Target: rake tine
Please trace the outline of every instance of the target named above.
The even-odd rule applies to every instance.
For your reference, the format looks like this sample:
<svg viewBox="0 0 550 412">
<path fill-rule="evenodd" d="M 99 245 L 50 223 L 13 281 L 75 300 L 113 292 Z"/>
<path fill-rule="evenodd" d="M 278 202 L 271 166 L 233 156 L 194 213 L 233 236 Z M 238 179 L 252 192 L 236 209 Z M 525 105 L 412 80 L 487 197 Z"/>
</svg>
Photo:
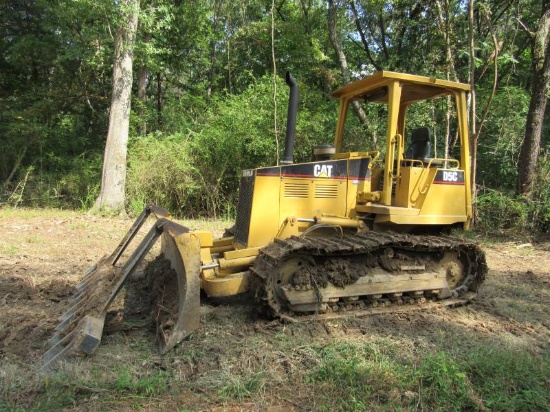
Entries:
<svg viewBox="0 0 550 412">
<path fill-rule="evenodd" d="M 101 261 L 97 262 L 88 268 L 84 273 L 81 282 L 92 276 L 99 265 L 103 260 L 107 258 L 107 255 L 105 255 L 99 260 Z"/>
<path fill-rule="evenodd" d="M 97 286 L 100 280 L 100 276 L 97 277 L 89 280 L 88 283 L 83 286 L 79 289 L 71 296 L 70 301 L 74 302 L 83 296 L 90 293 L 90 291 L 94 289 L 95 286 Z"/>
<path fill-rule="evenodd" d="M 62 338 L 57 341 L 52 347 L 41 356 L 41 361 L 45 364 L 49 363 L 68 347 L 68 346 L 63 347 L 63 345 L 71 340 L 77 331 L 75 329 L 68 334 Z"/>
<path fill-rule="evenodd" d="M 62 324 L 79 312 L 79 310 L 83 308 L 90 301 L 93 296 L 94 295 L 86 295 L 67 310 L 59 319 Z"/>
<path fill-rule="evenodd" d="M 92 354 L 100 343 L 104 324 L 105 312 L 99 317 L 86 316 L 82 318 L 77 327 L 64 337 L 56 342 L 49 350 L 42 355 L 41 359 L 43 363 L 39 370 L 46 371 L 59 360 L 64 358 L 69 355 L 78 354 Z"/>
<path fill-rule="evenodd" d="M 61 333 L 60 332 L 56 332 L 46 343 L 46 347 L 47 345 L 50 349 L 58 344 L 63 338 Z"/>
<path fill-rule="evenodd" d="M 48 371 L 56 364 L 58 360 L 64 359 L 66 354 L 70 351 L 70 346 L 66 346 L 58 352 L 56 354 L 52 354 L 52 356 L 44 362 L 42 366 L 39 369 L 40 372 L 44 372 Z"/>
<path fill-rule="evenodd" d="M 72 355 L 91 355 L 97 348 L 101 341 L 107 309 L 120 291 L 128 278 L 135 270 L 163 232 L 167 230 L 177 235 L 189 232 L 189 229 L 176 224 L 163 217 L 169 215 L 167 211 L 154 206 L 148 205 L 135 222 L 111 255 L 106 255 L 96 264 L 92 266 L 85 271 L 81 280 L 76 287 L 76 291 L 70 299 L 72 306 L 62 315 L 53 335 L 48 341 L 49 348 L 41 357 L 42 364 L 39 370 L 43 372 L 53 369 L 58 361 Z M 157 215 L 157 220 L 125 262 L 120 268 L 115 267 L 115 263 L 120 258 L 151 212 Z M 168 346 L 162 345 L 165 351 L 189 333 L 190 329 L 196 328 L 194 316 L 198 318 L 198 310 L 194 310 L 191 317 L 185 317 L 176 327 L 177 332 L 168 337 Z M 198 284 L 193 288 L 193 299 L 186 295 L 194 309 L 198 304 L 198 292 L 199 288 Z M 194 282 L 199 280 L 198 275 L 194 274 L 188 278 Z M 193 255 L 198 262 L 199 251 L 193 249 Z M 189 307 L 180 305 L 180 311 Z M 184 283 L 179 286 L 191 286 Z M 197 262 L 194 266 L 200 267 Z M 198 241 L 195 246 L 199 248 Z M 197 295 L 195 300 L 195 291 Z"/>
<path fill-rule="evenodd" d="M 99 277 L 97 269 L 93 274 L 88 276 L 88 278 L 80 282 L 76 287 L 77 292 L 75 293 L 77 294 L 88 289 L 90 285 L 96 283 Z"/>
<path fill-rule="evenodd" d="M 42 357 L 41 371 L 50 370 L 59 360 L 68 356 L 80 354 L 89 355 L 93 353 L 101 341 L 107 309 L 121 289 L 131 273 L 135 270 L 161 234 L 169 221 L 163 218 L 157 220 L 121 268 L 115 268 L 114 264 L 124 251 L 150 213 L 167 214 L 163 209 L 149 206 L 136 221 L 114 252 L 109 256 L 105 256 L 95 265 L 86 270 L 82 279 L 77 286 L 76 293 L 70 298 L 71 306 L 60 318 L 60 322 L 55 329 L 56 333 L 47 341 L 51 348 L 46 351 Z M 180 227 L 184 232 L 189 229 Z"/>
</svg>

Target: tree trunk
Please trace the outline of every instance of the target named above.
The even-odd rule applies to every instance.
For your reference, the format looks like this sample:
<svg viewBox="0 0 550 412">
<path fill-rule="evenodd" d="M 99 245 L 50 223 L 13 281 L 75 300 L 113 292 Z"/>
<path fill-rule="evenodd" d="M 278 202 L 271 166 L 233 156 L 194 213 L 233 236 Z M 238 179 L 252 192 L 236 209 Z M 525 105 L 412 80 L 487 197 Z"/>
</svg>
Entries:
<svg viewBox="0 0 550 412">
<path fill-rule="evenodd" d="M 157 125 L 160 130 L 161 127 L 163 122 L 162 115 L 162 74 L 158 71 L 156 76 L 157 82 Z"/>
<path fill-rule="evenodd" d="M 476 101 L 475 74 L 475 50 L 474 27 L 474 0 L 468 0 L 468 32 L 469 54 L 469 82 L 471 87 L 470 96 L 470 109 L 469 113 L 470 131 L 470 138 L 471 168 L 471 182 L 472 198 L 475 202 L 476 196 L 476 181 L 477 159 L 477 142 L 476 138 L 477 134 Z"/>
<path fill-rule="evenodd" d="M 146 105 L 147 97 L 146 93 L 147 79 L 148 71 L 146 67 L 141 67 L 138 69 L 137 80 L 138 81 L 137 88 L 137 97 L 139 101 L 139 107 L 137 113 L 139 117 L 139 134 L 143 136 L 147 135 L 147 114 Z"/>
<path fill-rule="evenodd" d="M 139 129 L 140 135 L 145 136 L 147 133 L 147 79 L 149 72 L 144 62 L 141 67 L 138 68 L 137 73 L 137 97 L 139 101 L 139 106 L 137 112 L 139 119 Z M 150 44 L 152 37 L 151 33 L 146 33 L 143 40 L 144 44 Z"/>
<path fill-rule="evenodd" d="M 365 52 L 368 60 L 374 67 L 375 69 L 379 71 L 383 69 L 375 60 L 373 57 L 373 53 L 371 53 L 370 49 L 370 45 L 361 26 L 359 16 L 354 0 L 350 0 L 350 5 L 354 18 L 356 29 L 360 37 Z"/>
<path fill-rule="evenodd" d="M 103 173 L 100 193 L 96 201 L 95 207 L 100 210 L 107 210 L 111 212 L 122 212 L 124 208 L 125 196 L 126 164 L 131 102 L 133 50 L 138 21 L 139 6 L 140 0 L 121 0 L 118 6 L 120 11 L 120 19 L 115 41 L 115 50 L 112 93 L 108 132 L 104 158 Z"/>
<path fill-rule="evenodd" d="M 518 179 L 517 192 L 528 197 L 532 197 L 533 185 L 536 179 L 536 171 L 538 162 L 543 124 L 550 86 L 550 0 L 543 0 L 543 6 L 542 15 L 539 21 L 537 29 L 532 38 L 532 68 L 533 72 L 532 93 L 526 123 L 524 139 L 521 147 L 518 165 Z"/>
<path fill-rule="evenodd" d="M 445 65 L 446 79 L 449 80 L 457 81 L 457 79 L 453 56 L 451 40 L 451 26 L 450 21 L 451 17 L 451 13 L 449 13 L 449 1 L 446 0 L 443 6 L 439 0 L 435 1 L 438 19 L 438 28 L 444 39 L 446 52 L 445 55 Z M 451 133 L 451 125 L 452 105 L 451 96 L 448 96 L 446 100 L 447 108 L 445 116 L 445 141 L 443 158 L 448 158 L 450 155 Z"/>
</svg>

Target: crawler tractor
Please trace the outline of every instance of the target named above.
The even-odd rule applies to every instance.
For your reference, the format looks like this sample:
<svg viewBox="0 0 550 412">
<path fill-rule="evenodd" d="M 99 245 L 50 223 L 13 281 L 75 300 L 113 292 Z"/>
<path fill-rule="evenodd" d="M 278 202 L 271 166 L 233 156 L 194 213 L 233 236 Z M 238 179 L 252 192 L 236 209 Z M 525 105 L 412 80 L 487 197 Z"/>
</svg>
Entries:
<svg viewBox="0 0 550 412">
<path fill-rule="evenodd" d="M 420 76 L 381 71 L 336 90 L 333 96 L 339 100 L 338 117 L 333 144 L 314 147 L 311 162 L 293 163 L 293 151 L 298 89 L 296 81 L 288 72 L 286 78 L 290 91 L 287 131 L 284 156 L 279 165 L 241 171 L 236 223 L 231 236 L 216 238 L 207 231 L 191 231 L 171 220 L 168 212 L 156 206 L 147 206 L 114 252 L 87 271 L 49 343 L 50 348 L 43 356 L 43 368 L 49 368 L 66 355 L 91 354 L 99 345 L 109 305 L 158 238 L 167 264 L 155 291 L 158 295 L 154 308 L 160 352 L 168 351 L 199 327 L 200 291 L 211 297 L 228 296 L 248 292 L 257 300 L 258 308 L 270 316 L 293 320 L 398 311 L 462 304 L 473 298 L 487 271 L 484 254 L 474 242 L 448 236 L 449 228 L 470 228 L 472 218 L 470 162 L 466 101 L 469 85 Z M 422 125 L 407 125 L 406 114 L 418 104 L 436 98 L 444 99 L 453 110 L 448 135 L 443 137 L 454 157 L 447 154 L 437 157 L 432 128 Z M 359 151 L 349 150 L 348 123 L 355 118 L 350 111 L 356 103 L 371 107 L 370 112 L 383 116 L 385 147 L 381 150 Z M 158 218 L 131 255 L 122 259 L 123 254 L 150 214 Z"/>
</svg>

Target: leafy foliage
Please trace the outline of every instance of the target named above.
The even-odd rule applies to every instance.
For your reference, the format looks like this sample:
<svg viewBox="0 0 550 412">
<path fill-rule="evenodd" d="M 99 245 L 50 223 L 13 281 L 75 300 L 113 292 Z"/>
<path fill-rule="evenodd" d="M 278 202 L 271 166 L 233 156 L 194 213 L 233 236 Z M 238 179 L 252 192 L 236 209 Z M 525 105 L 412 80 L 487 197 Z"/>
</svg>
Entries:
<svg viewBox="0 0 550 412">
<path fill-rule="evenodd" d="M 246 91 L 238 95 L 227 94 L 213 99 L 200 124 L 194 124 L 187 134 L 179 133 L 164 137 L 160 134 L 135 139 L 131 142 L 129 158 L 128 197 L 132 211 L 139 211 L 147 201 L 160 204 L 176 213 L 189 216 L 230 216 L 236 203 L 240 175 L 243 169 L 276 164 L 284 149 L 286 110 L 288 89 L 281 79 L 277 78 L 277 133 L 275 134 L 274 104 L 273 99 L 274 91 L 272 79 L 266 76 L 251 84 Z M 298 121 L 295 157 L 298 161 L 311 157 L 311 148 L 317 143 L 330 141 L 336 110 L 333 105 L 330 115 L 323 112 L 309 114 L 307 109 L 309 93 L 306 88 Z M 278 153 L 276 135 L 278 140 Z"/>
<path fill-rule="evenodd" d="M 477 225 L 479 229 L 489 233 L 513 229 L 514 231 L 533 234 L 546 233 L 550 230 L 550 171 L 549 154 L 546 150 L 542 155 L 537 171 L 538 178 L 531 198 L 516 195 L 511 191 L 505 191 L 486 189 L 477 197 Z"/>
<path fill-rule="evenodd" d="M 136 139 L 130 142 L 127 188 L 130 210 L 137 214 L 142 210 L 145 204 L 150 203 L 162 205 L 175 213 L 183 213 L 187 210 L 201 210 L 201 187 L 199 183 L 197 170 L 193 167 L 190 151 L 190 145 L 185 136 L 177 134 L 160 139 L 154 135 Z"/>
<path fill-rule="evenodd" d="M 344 81 L 339 59 L 329 41 L 326 4 L 317 2 L 283 2 L 275 9 L 273 39 L 271 35 L 271 16 L 262 1 L 151 2 L 142 0 L 134 75 L 140 88 L 139 97 L 132 102 L 130 171 L 127 203 L 133 211 L 146 201 L 155 201 L 179 214 L 217 216 L 230 214 L 235 203 L 238 177 L 242 169 L 275 163 L 283 148 L 287 89 L 281 79 L 283 71 L 291 70 L 300 83 L 301 95 L 295 159 L 307 161 L 315 144 L 332 142 L 337 105 L 329 99 L 330 93 Z M 41 0 L 30 2 L 5 2 L 0 5 L 0 199 L 1 203 L 89 208 L 97 189 L 106 134 L 112 69 L 114 28 L 116 24 L 115 2 L 85 0 L 52 2 Z M 480 136 L 477 177 L 481 190 L 479 221 L 505 227 L 517 222 L 542 231 L 548 230 L 548 195 L 544 163 L 540 167 L 533 196 L 520 214 L 521 199 L 499 206 L 496 192 L 512 193 L 519 170 L 518 155 L 524 132 L 532 82 L 530 38 L 520 24 L 534 30 L 540 14 L 540 1 L 522 0 L 513 4 L 489 1 L 475 2 L 475 73 L 479 116 L 487 101 L 497 72 L 497 91 Z M 336 2 L 338 38 L 353 80 L 383 68 L 465 81 L 469 78 L 466 4 L 459 1 L 436 1 L 427 9 L 410 0 L 397 2 L 374 1 Z M 452 138 L 454 118 L 447 126 L 444 106 L 410 110 L 408 120 L 430 126 L 436 131 L 438 155 Z M 173 173 L 183 179 L 182 184 L 172 184 L 168 175 L 156 190 L 147 178 L 140 183 L 137 162 L 144 161 L 152 167 L 153 155 L 161 158 L 162 148 L 180 153 L 178 166 L 157 167 L 158 173 Z M 381 146 L 385 125 L 374 122 L 364 125 L 351 115 L 347 149 L 367 149 L 374 140 Z M 513 218 L 497 219 L 495 207 L 513 209 Z M 547 113 L 541 156 L 546 153 L 549 141 Z M 274 94 L 273 64 L 278 70 Z"/>
<path fill-rule="evenodd" d="M 517 174 L 519 151 L 523 135 L 529 102 L 527 93 L 524 89 L 509 86 L 501 88 L 495 96 L 493 107 L 485 124 L 478 150 L 478 183 L 495 189 L 506 190 L 514 190 Z M 510 110 L 511 106 L 515 109 Z"/>
</svg>

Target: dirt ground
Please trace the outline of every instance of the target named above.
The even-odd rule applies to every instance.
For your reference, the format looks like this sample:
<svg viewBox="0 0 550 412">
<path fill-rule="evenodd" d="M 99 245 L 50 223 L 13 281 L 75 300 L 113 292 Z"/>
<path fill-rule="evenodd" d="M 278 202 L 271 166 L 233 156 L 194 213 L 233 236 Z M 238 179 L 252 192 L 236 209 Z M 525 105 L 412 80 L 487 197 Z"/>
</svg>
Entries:
<svg viewBox="0 0 550 412">
<path fill-rule="evenodd" d="M 26 365 L 27 369 L 35 368 L 44 349 L 44 343 L 52 334 L 59 317 L 68 307 L 68 300 L 85 269 L 113 250 L 131 223 L 130 219 L 99 218 L 73 212 L 0 211 L 0 364 Z M 463 308 L 441 310 L 436 313 L 417 312 L 397 315 L 381 315 L 362 320 L 325 322 L 320 325 L 304 325 L 292 331 L 308 338 L 326 340 L 341 336 L 351 339 L 377 333 L 398 336 L 414 335 L 416 341 L 440 341 L 442 330 L 463 339 L 465 345 L 472 344 L 477 339 L 490 339 L 512 343 L 536 352 L 549 350 L 550 341 L 550 242 L 533 243 L 525 239 L 490 241 L 481 239 L 490 271 L 475 302 Z M 201 307 L 202 325 L 196 339 L 201 340 L 201 347 L 222 351 L 224 336 L 237 335 L 241 342 L 246 341 L 258 333 L 273 336 L 277 333 L 284 333 L 286 326 L 273 323 L 256 316 L 254 304 L 247 299 L 239 299 L 233 304 L 205 301 Z M 177 366 L 188 369 L 185 374 L 189 378 L 213 366 L 204 362 Z M 286 410 L 299 409 L 300 399 L 299 392 L 290 404 L 280 403 Z M 114 330 L 101 345 L 109 345 L 109 340 L 117 341 L 117 334 Z"/>
</svg>

